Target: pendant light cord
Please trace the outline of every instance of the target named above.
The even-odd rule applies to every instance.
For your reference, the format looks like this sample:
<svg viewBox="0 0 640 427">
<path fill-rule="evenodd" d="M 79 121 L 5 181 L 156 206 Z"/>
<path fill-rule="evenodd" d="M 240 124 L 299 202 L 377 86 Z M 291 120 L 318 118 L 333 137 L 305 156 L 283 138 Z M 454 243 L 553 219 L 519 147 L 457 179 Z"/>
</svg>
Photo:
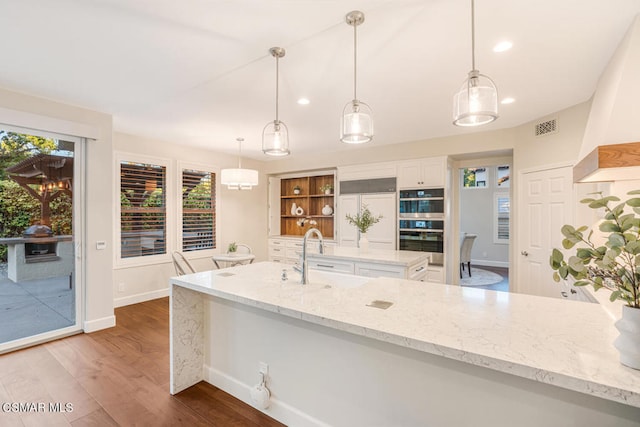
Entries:
<svg viewBox="0 0 640 427">
<path fill-rule="evenodd" d="M 357 88 L 357 23 L 354 23 L 353 27 L 354 29 L 354 101 L 357 100 L 357 91 L 356 86 Z"/>
<path fill-rule="evenodd" d="M 279 92 L 279 58 L 280 57 L 276 56 L 276 94 L 275 115 L 275 120 L 276 124 L 279 120 L 278 119 L 278 112 Z"/>
<path fill-rule="evenodd" d="M 471 18 L 472 40 L 472 70 L 475 70 L 475 36 L 474 7 L 474 0 L 471 0 Z"/>
<path fill-rule="evenodd" d="M 239 144 L 239 154 L 238 165 L 238 169 L 242 169 L 241 164 L 241 145 L 243 140 L 242 138 L 238 138 L 237 140 Z"/>
</svg>

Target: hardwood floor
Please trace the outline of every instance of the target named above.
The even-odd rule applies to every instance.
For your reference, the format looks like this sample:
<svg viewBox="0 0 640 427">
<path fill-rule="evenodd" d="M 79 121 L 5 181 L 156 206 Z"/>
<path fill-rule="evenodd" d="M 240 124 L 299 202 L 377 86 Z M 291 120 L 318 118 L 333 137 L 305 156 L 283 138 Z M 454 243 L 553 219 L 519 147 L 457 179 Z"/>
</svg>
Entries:
<svg viewBox="0 0 640 427">
<path fill-rule="evenodd" d="M 169 394 L 169 304 L 168 297 L 143 303 L 116 309 L 117 327 L 89 334 L 82 334 L 0 356 L 0 426 L 6 426 L 187 426 L 281 426 L 283 425 L 210 384 L 202 382 L 174 396 Z M 13 412 L 7 403 L 35 403 L 33 411 Z M 49 403 L 73 404 L 72 412 L 58 412 L 50 410 Z M 41 401 L 44 405 L 44 411 L 36 406 Z"/>
</svg>

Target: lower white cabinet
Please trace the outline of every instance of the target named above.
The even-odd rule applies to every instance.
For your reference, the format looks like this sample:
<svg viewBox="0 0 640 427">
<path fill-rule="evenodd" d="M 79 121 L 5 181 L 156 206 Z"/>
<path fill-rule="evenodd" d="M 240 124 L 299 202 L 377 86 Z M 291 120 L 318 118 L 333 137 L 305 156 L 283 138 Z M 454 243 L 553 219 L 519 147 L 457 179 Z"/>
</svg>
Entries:
<svg viewBox="0 0 640 427">
<path fill-rule="evenodd" d="M 268 249 L 269 261 L 275 262 L 279 262 L 287 264 L 294 264 L 298 263 L 302 252 L 303 242 L 303 238 L 270 237 L 268 240 Z M 309 239 L 307 243 L 307 253 L 318 253 L 319 249 L 319 239 Z M 324 247 L 335 245 L 335 241 L 324 241 Z"/>
<path fill-rule="evenodd" d="M 428 265 L 426 269 L 426 274 L 425 281 L 429 282 L 440 283 L 444 283 L 445 281 L 444 272 L 444 268 L 441 266 L 432 265 Z"/>
<path fill-rule="evenodd" d="M 355 272 L 355 262 L 343 261 L 345 262 L 332 260 L 330 261 L 320 260 L 311 256 L 307 260 L 309 269 L 313 269 L 343 273 L 354 274 Z"/>
<path fill-rule="evenodd" d="M 425 281 L 427 274 L 427 265 L 426 261 L 422 261 L 414 263 L 408 266 L 390 263 L 386 263 L 378 261 L 374 262 L 342 260 L 334 258 L 328 258 L 312 254 L 307 257 L 308 268 L 343 273 L 353 274 L 366 277 L 385 277 L 414 280 L 419 281 Z"/>
</svg>

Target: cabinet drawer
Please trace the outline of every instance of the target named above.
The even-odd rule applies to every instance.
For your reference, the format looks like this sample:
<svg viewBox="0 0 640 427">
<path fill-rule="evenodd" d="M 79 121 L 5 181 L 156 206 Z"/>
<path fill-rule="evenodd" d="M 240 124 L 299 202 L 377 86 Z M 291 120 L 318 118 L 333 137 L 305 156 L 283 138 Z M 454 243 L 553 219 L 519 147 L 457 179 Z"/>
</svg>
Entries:
<svg viewBox="0 0 640 427">
<path fill-rule="evenodd" d="M 284 240 L 280 239 L 269 239 L 268 242 L 269 246 L 278 247 L 284 247 L 286 243 Z"/>
<path fill-rule="evenodd" d="M 286 249 L 283 247 L 274 246 L 270 246 L 269 249 L 269 256 L 277 256 L 284 257 L 286 252 Z"/>
<path fill-rule="evenodd" d="M 412 280 L 423 280 L 427 275 L 427 268 L 426 263 L 422 264 L 418 264 L 411 267 L 409 273 L 409 279 Z"/>
<path fill-rule="evenodd" d="M 356 270 L 354 274 L 367 277 L 383 277 L 398 278 L 402 279 L 406 278 L 406 268 L 398 266 L 385 265 L 381 265 L 372 263 L 360 263 L 356 265 Z"/>
<path fill-rule="evenodd" d="M 348 262 L 333 261 L 323 260 L 317 260 L 308 260 L 308 267 L 313 269 L 353 274 L 355 270 L 354 263 Z"/>
</svg>

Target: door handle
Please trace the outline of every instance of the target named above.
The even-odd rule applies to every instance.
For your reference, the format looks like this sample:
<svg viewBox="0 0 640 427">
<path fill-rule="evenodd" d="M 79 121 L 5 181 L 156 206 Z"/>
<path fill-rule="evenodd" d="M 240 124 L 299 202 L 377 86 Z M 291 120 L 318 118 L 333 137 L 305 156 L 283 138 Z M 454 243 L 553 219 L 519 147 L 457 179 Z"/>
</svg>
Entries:
<svg viewBox="0 0 640 427">
<path fill-rule="evenodd" d="M 526 250 L 522 250 L 524 251 L 521 251 L 521 255 L 525 256 L 525 257 L 529 255 L 527 251 Z"/>
</svg>

